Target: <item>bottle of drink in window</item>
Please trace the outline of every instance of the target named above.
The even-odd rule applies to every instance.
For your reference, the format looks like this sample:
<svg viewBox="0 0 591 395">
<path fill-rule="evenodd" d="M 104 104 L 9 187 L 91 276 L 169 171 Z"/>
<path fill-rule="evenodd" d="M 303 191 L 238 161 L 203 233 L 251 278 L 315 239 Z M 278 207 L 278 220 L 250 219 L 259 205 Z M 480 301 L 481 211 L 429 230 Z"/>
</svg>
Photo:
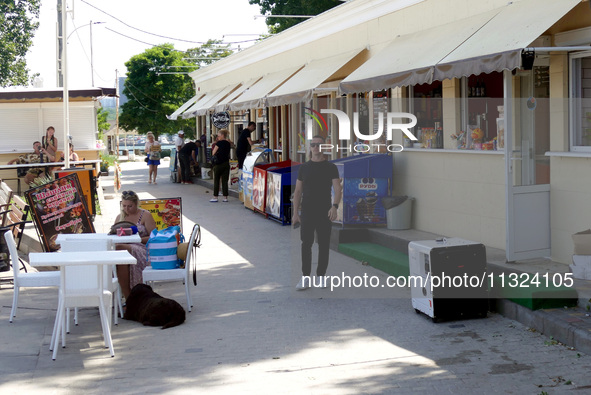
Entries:
<svg viewBox="0 0 591 395">
<path fill-rule="evenodd" d="M 481 95 L 482 97 L 486 97 L 486 90 L 484 81 L 482 81 L 481 88 Z"/>
<path fill-rule="evenodd" d="M 477 97 L 481 97 L 481 89 L 480 82 L 481 81 L 477 80 L 476 87 L 476 92 L 475 96 Z"/>
</svg>

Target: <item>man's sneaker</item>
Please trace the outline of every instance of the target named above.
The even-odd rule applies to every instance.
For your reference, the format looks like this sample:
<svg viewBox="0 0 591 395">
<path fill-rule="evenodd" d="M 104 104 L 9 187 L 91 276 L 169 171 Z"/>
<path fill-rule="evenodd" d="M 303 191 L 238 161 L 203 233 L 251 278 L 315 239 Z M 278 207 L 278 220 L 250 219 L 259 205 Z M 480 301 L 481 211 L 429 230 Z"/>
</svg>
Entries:
<svg viewBox="0 0 591 395">
<path fill-rule="evenodd" d="M 311 278 L 308 276 L 302 276 L 302 277 L 296 286 L 296 290 L 301 291 L 305 290 L 309 288 L 310 288 L 310 282 Z"/>
</svg>

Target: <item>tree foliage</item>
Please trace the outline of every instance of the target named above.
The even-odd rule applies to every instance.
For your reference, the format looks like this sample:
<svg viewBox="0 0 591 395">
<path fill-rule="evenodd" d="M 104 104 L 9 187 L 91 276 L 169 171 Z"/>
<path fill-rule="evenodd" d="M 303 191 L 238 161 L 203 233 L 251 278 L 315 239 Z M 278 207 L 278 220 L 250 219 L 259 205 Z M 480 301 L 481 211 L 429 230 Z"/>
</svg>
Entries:
<svg viewBox="0 0 591 395">
<path fill-rule="evenodd" d="M 98 108 L 97 113 L 97 126 L 99 134 L 99 139 L 103 139 L 103 134 L 104 132 L 109 130 L 110 126 L 109 122 L 107 121 L 109 113 L 109 112 L 103 108 Z"/>
<path fill-rule="evenodd" d="M 190 62 L 200 66 L 205 66 L 211 64 L 224 57 L 228 56 L 233 53 L 230 48 L 230 44 L 222 45 L 222 40 L 215 40 L 211 39 L 199 47 L 188 49 L 186 53 L 187 57 L 190 61 Z"/>
<path fill-rule="evenodd" d="M 40 6 L 40 0 L 5 0 L 0 2 L 0 86 L 25 85 L 29 85 L 29 71 L 26 66 L 26 61 L 25 56 L 32 44 L 33 36 L 39 25 L 38 21 Z"/>
<path fill-rule="evenodd" d="M 263 15 L 317 15 L 342 3 L 341 1 L 335 0 L 249 0 L 249 4 L 259 5 Z M 269 27 L 269 33 L 277 33 L 287 29 L 305 20 L 305 18 L 286 18 L 280 17 L 276 18 L 270 17 L 266 19 L 266 23 Z"/>
<path fill-rule="evenodd" d="M 125 64 L 128 69 L 123 91 L 129 100 L 122 106 L 119 121 L 120 126 L 129 131 L 137 130 L 141 135 L 151 131 L 157 136 L 161 134 L 172 134 L 181 129 L 192 132 L 194 122 L 190 123 L 185 120 L 171 121 L 165 118 L 194 95 L 194 91 L 191 78 L 186 74 L 159 74 L 163 72 L 192 71 L 188 68 L 178 68 L 178 66 L 189 66 L 193 64 L 183 59 L 187 56 L 184 52 L 175 50 L 171 43 L 150 48 L 143 53 L 134 56 Z"/>
<path fill-rule="evenodd" d="M 213 63 L 217 59 L 192 59 L 196 58 L 219 58 L 229 56 L 232 52 L 228 45 L 220 46 L 221 40 L 208 40 L 206 44 L 190 49 L 185 52 L 175 50 L 173 44 L 165 44 L 151 48 L 142 53 L 131 58 L 126 64 L 128 70 L 123 92 L 127 96 L 128 100 L 121 108 L 119 123 L 126 130 L 137 130 L 141 135 L 151 131 L 157 136 L 161 134 L 175 134 L 180 129 L 184 130 L 187 137 L 195 137 L 195 119 L 178 119 L 174 121 L 168 120 L 166 116 L 171 114 L 195 94 L 191 78 L 186 74 L 161 74 L 165 72 L 172 73 L 193 71 L 204 65 Z"/>
</svg>

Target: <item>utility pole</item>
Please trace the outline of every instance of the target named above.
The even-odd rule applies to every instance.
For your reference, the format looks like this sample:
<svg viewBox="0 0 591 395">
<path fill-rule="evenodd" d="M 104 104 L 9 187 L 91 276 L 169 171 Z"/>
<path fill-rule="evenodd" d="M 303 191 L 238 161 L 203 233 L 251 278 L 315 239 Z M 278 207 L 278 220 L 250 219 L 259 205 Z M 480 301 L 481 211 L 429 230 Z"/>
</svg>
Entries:
<svg viewBox="0 0 591 395">
<path fill-rule="evenodd" d="M 57 17 L 56 34 L 57 42 L 56 65 L 56 83 L 58 87 L 63 87 L 63 79 L 62 66 L 63 62 L 62 55 L 62 48 L 64 44 L 64 38 L 62 22 L 62 0 L 57 0 Z"/>
<path fill-rule="evenodd" d="M 92 31 L 92 27 L 93 23 L 91 19 L 89 26 L 90 26 L 90 53 L 91 73 L 91 79 L 92 87 L 94 87 L 94 78 L 93 59 L 93 46 Z"/>
<path fill-rule="evenodd" d="M 119 88 L 118 75 L 118 71 L 117 69 L 115 70 L 116 76 L 115 80 L 116 92 L 116 152 L 117 160 L 119 160 L 119 107 Z"/>
</svg>

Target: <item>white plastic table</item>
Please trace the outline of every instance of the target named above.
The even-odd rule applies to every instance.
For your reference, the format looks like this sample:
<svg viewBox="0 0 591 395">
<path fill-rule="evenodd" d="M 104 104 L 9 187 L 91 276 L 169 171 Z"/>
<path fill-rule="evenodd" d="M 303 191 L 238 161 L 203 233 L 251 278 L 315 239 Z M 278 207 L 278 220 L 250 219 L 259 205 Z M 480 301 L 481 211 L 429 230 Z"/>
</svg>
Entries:
<svg viewBox="0 0 591 395">
<path fill-rule="evenodd" d="M 114 354 L 108 318 L 102 295 L 105 288 L 103 282 L 103 270 L 104 265 L 128 264 L 132 265 L 137 263 L 136 259 L 127 251 L 120 250 L 116 251 L 111 250 L 109 251 L 102 251 L 95 253 L 89 253 L 88 251 L 72 252 L 34 253 L 29 253 L 29 262 L 32 267 L 43 266 L 56 266 L 60 267 L 60 295 L 58 305 L 58 310 L 56 316 L 56 322 L 54 326 L 55 342 L 53 346 L 53 355 L 52 360 L 56 358 L 57 347 L 59 340 L 59 334 L 62 333 L 62 343 L 65 344 L 65 333 L 62 327 L 64 323 L 65 298 L 68 291 L 66 287 L 66 267 L 71 266 L 95 266 L 97 271 L 98 287 L 93 287 L 88 290 L 89 296 L 97 296 L 101 318 L 101 322 L 106 345 L 108 346 L 112 357 Z M 78 288 L 76 292 L 82 292 Z M 90 294 L 93 290 L 96 294 Z"/>
<path fill-rule="evenodd" d="M 109 240 L 114 244 L 141 243 L 141 237 L 137 233 L 133 235 L 125 236 L 110 235 L 103 233 L 82 233 L 78 234 L 59 234 L 56 239 L 56 243 L 61 245 L 61 244 L 70 240 L 96 240 L 105 239 Z"/>
</svg>

